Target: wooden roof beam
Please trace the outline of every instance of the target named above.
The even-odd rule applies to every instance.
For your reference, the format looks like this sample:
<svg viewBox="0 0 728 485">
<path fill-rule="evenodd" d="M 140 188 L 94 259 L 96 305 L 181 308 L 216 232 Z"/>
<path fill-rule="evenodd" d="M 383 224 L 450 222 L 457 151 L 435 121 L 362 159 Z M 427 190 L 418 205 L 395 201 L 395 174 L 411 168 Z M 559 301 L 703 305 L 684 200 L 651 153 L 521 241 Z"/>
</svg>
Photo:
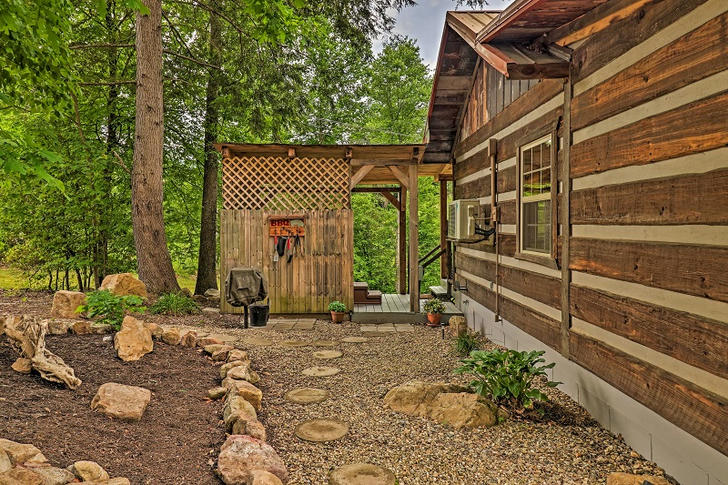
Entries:
<svg viewBox="0 0 728 485">
<path fill-rule="evenodd" d="M 570 62 L 563 58 L 567 55 L 559 45 L 558 55 L 554 55 L 548 52 L 537 52 L 528 50 L 509 43 L 502 44 L 478 44 L 475 49 L 485 61 L 509 79 L 517 80 L 530 79 L 551 79 L 568 77 Z"/>
<path fill-rule="evenodd" d="M 408 176 L 397 167 L 393 165 L 389 165 L 388 168 L 403 187 L 409 189 Z"/>
<path fill-rule="evenodd" d="M 363 165 L 352 175 L 350 187 L 353 188 L 361 182 L 364 178 L 374 167 L 374 165 Z"/>
</svg>

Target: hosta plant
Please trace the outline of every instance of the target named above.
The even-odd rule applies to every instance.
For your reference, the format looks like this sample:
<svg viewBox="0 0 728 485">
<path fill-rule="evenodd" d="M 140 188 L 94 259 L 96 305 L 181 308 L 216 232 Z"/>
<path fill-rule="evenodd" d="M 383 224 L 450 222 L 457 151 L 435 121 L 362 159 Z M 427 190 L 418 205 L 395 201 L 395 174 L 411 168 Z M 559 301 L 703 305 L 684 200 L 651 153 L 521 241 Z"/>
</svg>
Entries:
<svg viewBox="0 0 728 485">
<path fill-rule="evenodd" d="M 479 341 L 477 336 L 473 334 L 467 333 L 458 336 L 455 341 L 454 346 L 456 353 L 462 356 L 467 356 L 479 348 Z"/>
<path fill-rule="evenodd" d="M 117 330 L 120 330 L 122 321 L 127 312 L 143 312 L 145 309 L 142 298 L 134 295 L 120 296 L 114 294 L 107 290 L 93 291 L 87 295 L 87 300 L 85 305 L 81 305 L 77 310 L 79 312 L 85 312 L 91 318 L 100 317 L 96 323 L 99 324 L 108 324 Z"/>
<path fill-rule="evenodd" d="M 473 351 L 468 358 L 462 360 L 462 365 L 454 371 L 458 374 L 466 374 L 474 377 L 470 384 L 473 391 L 499 405 L 503 405 L 515 410 L 528 409 L 533 409 L 535 403 L 548 400 L 547 396 L 534 386 L 534 380 L 539 377 L 547 375 L 546 370 L 554 367 L 555 363 L 545 364 L 544 351 L 521 352 L 513 350 L 497 350 L 487 351 Z M 547 381 L 546 386 L 555 387 L 561 382 Z"/>
</svg>

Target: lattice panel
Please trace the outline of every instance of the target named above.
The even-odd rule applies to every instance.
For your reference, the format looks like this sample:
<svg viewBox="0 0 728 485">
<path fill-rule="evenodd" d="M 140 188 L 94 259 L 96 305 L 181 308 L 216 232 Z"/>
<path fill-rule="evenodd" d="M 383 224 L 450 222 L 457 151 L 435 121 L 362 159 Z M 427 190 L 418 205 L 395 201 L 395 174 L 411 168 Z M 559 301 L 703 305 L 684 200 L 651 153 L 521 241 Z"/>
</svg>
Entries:
<svg viewBox="0 0 728 485">
<path fill-rule="evenodd" d="M 283 211 L 337 209 L 350 208 L 350 172 L 348 163 L 345 159 L 322 158 L 248 157 L 232 157 L 223 159 L 222 191 L 223 195 L 223 205 L 225 209 L 279 210 Z"/>
</svg>

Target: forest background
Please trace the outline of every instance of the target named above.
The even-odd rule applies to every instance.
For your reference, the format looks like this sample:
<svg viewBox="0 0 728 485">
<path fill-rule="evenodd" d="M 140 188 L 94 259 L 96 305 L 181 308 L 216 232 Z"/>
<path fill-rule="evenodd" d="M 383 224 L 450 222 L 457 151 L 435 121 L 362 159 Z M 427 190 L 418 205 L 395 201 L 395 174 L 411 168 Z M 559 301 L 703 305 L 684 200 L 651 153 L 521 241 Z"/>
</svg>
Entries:
<svg viewBox="0 0 728 485">
<path fill-rule="evenodd" d="M 193 289 L 199 270 L 211 272 L 200 251 L 201 234 L 217 242 L 217 233 L 201 224 L 205 175 L 214 174 L 213 204 L 220 206 L 216 153 L 210 151 L 210 141 L 249 143 L 421 143 L 432 78 L 413 39 L 390 35 L 379 53 L 373 54 L 372 40 L 392 30 L 392 11 L 412 3 L 408 0 L 362 0 L 331 2 L 252 1 L 243 9 L 238 2 L 219 0 L 165 0 L 162 6 L 164 113 L 164 228 L 173 265 L 181 286 Z M 0 65 L 0 132 L 0 288 L 15 286 L 94 289 L 104 274 L 138 270 L 131 213 L 131 175 L 134 159 L 136 71 L 135 16 L 146 7 L 137 1 L 0 0 Z M 380 194 L 360 193 L 351 197 L 355 220 L 354 278 L 384 292 L 395 292 L 397 212 Z M 419 179 L 419 243 L 421 256 L 439 243 L 439 188 L 433 180 Z M 439 282 L 439 262 L 427 268 L 422 288 Z"/>
</svg>

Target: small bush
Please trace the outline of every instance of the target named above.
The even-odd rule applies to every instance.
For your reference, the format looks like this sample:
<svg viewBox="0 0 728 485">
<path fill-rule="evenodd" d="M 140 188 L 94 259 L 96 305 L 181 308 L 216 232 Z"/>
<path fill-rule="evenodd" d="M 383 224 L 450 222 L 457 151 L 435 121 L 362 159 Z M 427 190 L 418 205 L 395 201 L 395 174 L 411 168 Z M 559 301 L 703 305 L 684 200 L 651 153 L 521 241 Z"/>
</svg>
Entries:
<svg viewBox="0 0 728 485">
<path fill-rule="evenodd" d="M 479 343 L 478 339 L 475 335 L 466 333 L 458 336 L 454 344 L 455 350 L 458 354 L 464 357 L 470 355 L 472 351 L 479 349 Z"/>
<path fill-rule="evenodd" d="M 164 314 L 177 316 L 198 313 L 200 309 L 196 302 L 189 297 L 182 293 L 168 293 L 160 296 L 158 300 L 150 307 L 149 311 L 153 314 Z"/>
<path fill-rule="evenodd" d="M 458 374 L 467 374 L 476 377 L 469 385 L 477 394 L 490 399 L 498 405 L 505 405 L 517 410 L 524 409 L 533 409 L 536 402 L 548 400 L 547 396 L 539 390 L 533 387 L 533 380 L 538 377 L 546 375 L 546 370 L 554 367 L 555 363 L 542 365 L 545 361 L 543 351 L 520 352 L 513 350 L 495 350 L 491 351 L 473 351 L 469 357 L 461 361 L 463 365 L 454 371 Z M 547 386 L 556 387 L 560 382 L 547 381 Z"/>
<path fill-rule="evenodd" d="M 135 295 L 119 296 L 112 293 L 108 290 L 93 291 L 87 295 L 87 300 L 86 304 L 79 307 L 77 311 L 82 312 L 86 312 L 90 318 L 101 317 L 97 320 L 96 324 L 108 324 L 119 330 L 124 317 L 127 312 L 144 312 L 143 299 Z"/>
<path fill-rule="evenodd" d="M 328 310 L 332 312 L 338 312 L 336 313 L 346 312 L 347 308 L 345 304 L 339 301 L 332 301 L 328 306 Z"/>
<path fill-rule="evenodd" d="M 445 304 L 440 300 L 436 298 L 431 298 L 426 301 L 423 307 L 425 312 L 433 314 L 441 314 L 445 309 Z"/>
</svg>

